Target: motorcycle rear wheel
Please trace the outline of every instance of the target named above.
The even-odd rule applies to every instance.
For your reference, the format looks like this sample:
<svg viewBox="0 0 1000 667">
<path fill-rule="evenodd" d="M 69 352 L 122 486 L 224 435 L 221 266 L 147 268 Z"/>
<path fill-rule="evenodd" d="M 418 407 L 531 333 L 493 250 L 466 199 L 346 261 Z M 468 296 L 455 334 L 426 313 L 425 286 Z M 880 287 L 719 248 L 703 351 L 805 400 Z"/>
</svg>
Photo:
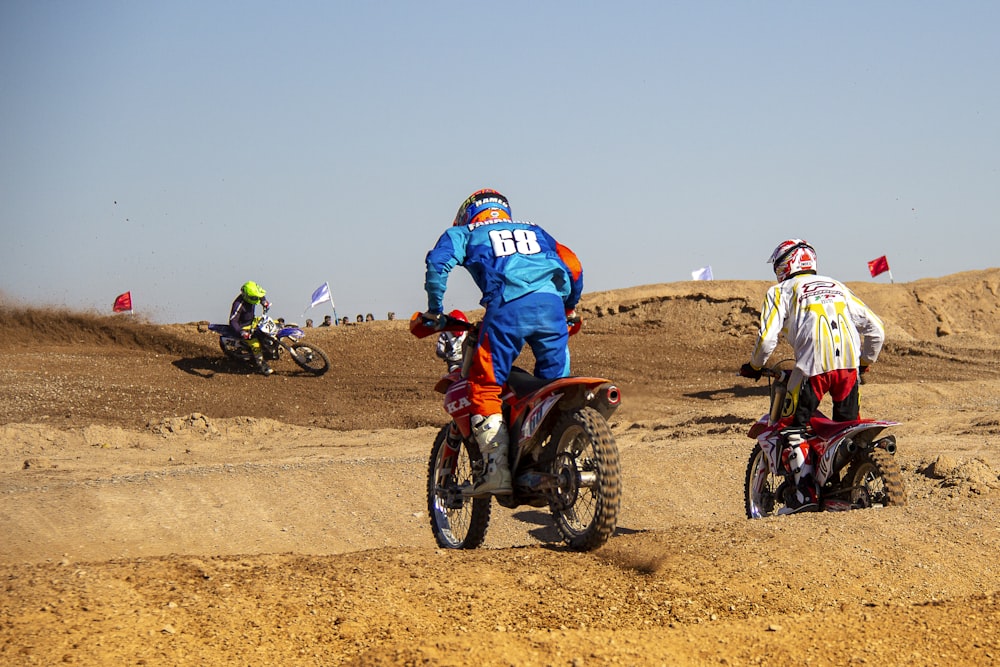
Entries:
<svg viewBox="0 0 1000 667">
<path fill-rule="evenodd" d="M 551 470 L 559 479 L 559 488 L 550 504 L 556 527 L 569 547 L 579 551 L 593 550 L 605 544 L 616 528 L 621 493 L 619 452 L 612 433 L 603 416 L 590 406 L 561 415 L 551 436 L 555 455 Z"/>
<path fill-rule="evenodd" d="M 287 348 L 294 362 L 303 369 L 315 375 L 322 375 L 329 369 L 330 363 L 326 353 L 319 348 L 305 343 L 296 343 Z"/>
<path fill-rule="evenodd" d="M 754 519 L 775 515 L 778 510 L 784 506 L 784 500 L 779 490 L 784 480 L 781 476 L 773 474 L 770 470 L 767 459 L 759 443 L 756 443 L 752 451 L 747 466 L 745 480 L 745 509 L 748 519 Z"/>
<path fill-rule="evenodd" d="M 447 461 L 449 424 L 440 430 L 434 441 L 429 461 L 427 487 L 428 511 L 432 532 L 438 545 L 443 548 L 454 549 L 475 549 L 483 543 L 489 524 L 491 508 L 491 496 L 476 498 L 464 497 L 461 490 L 463 483 L 471 484 L 473 475 L 472 462 L 479 454 L 466 442 L 461 443 L 451 462 Z M 450 462 L 453 467 L 449 473 L 444 469 Z"/>
<path fill-rule="evenodd" d="M 843 487 L 851 489 L 850 500 L 852 506 L 865 507 L 882 507 L 906 504 L 906 495 L 900 468 L 892 455 L 883 449 L 877 447 L 861 453 L 850 465 L 843 480 Z"/>
</svg>

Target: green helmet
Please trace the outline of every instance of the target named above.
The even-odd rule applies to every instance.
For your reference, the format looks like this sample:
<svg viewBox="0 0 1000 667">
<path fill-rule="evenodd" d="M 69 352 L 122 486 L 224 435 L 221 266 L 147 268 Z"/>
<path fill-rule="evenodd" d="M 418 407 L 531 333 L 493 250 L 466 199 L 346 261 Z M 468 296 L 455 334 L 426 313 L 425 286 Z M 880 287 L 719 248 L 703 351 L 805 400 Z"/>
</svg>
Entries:
<svg viewBox="0 0 1000 667">
<path fill-rule="evenodd" d="M 266 291 L 259 285 L 255 282 L 249 281 L 242 286 L 241 291 L 242 297 L 244 301 L 250 304 L 255 305 L 259 304 L 266 294 Z"/>
</svg>

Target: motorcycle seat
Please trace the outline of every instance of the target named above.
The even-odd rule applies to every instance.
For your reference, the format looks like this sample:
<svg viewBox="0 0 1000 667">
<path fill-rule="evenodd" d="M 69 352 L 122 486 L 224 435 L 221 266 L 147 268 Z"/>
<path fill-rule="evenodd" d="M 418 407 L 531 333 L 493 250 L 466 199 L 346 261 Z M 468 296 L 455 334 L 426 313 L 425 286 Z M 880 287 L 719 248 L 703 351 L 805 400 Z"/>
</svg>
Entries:
<svg viewBox="0 0 1000 667">
<path fill-rule="evenodd" d="M 861 423 L 868 423 L 874 421 L 862 419 L 849 421 L 835 421 L 825 417 L 819 416 L 815 416 L 810 419 L 809 427 L 818 436 L 824 439 L 829 439 L 833 437 L 840 431 L 849 426 Z"/>
<path fill-rule="evenodd" d="M 550 380 L 539 378 L 521 368 L 515 366 L 511 370 L 507 379 L 506 385 L 516 396 L 520 397 L 528 395 L 542 388 L 551 382 Z"/>
</svg>

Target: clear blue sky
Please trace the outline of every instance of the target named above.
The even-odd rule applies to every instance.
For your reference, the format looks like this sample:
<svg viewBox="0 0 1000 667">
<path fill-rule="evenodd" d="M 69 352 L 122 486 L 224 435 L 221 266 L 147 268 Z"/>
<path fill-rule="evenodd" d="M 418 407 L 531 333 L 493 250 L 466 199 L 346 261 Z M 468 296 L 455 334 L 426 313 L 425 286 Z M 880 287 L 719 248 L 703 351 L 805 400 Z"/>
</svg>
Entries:
<svg viewBox="0 0 1000 667">
<path fill-rule="evenodd" d="M 188 2 L 2 0 L 0 7 L 0 291 L 7 299 L 109 313 L 115 295 L 131 289 L 136 312 L 161 323 L 224 319 L 241 283 L 251 278 L 265 285 L 278 315 L 299 320 L 313 290 L 329 280 L 339 315 L 409 313 L 425 307 L 423 259 L 468 193 L 487 185 L 508 194 L 516 217 L 537 222 L 577 252 L 585 267 L 585 293 L 689 279 L 692 270 L 711 264 L 717 279 L 771 279 L 765 258 L 784 237 L 804 237 L 817 247 L 821 271 L 847 281 L 870 280 L 866 261 L 887 253 L 896 283 L 999 265 L 1000 156 L 1000 4 L 994 1 L 720 2 L 707 1 L 537 2 Z M 474 308 L 479 297 L 461 268 L 453 272 L 446 307 Z M 330 312 L 327 304 L 311 311 L 314 318 Z"/>
</svg>

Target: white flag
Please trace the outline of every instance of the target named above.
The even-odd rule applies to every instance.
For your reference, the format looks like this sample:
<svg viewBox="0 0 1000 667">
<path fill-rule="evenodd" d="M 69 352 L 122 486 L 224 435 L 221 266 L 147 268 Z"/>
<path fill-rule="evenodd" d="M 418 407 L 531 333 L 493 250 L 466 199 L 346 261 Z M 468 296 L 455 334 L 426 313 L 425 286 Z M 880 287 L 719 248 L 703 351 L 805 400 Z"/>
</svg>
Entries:
<svg viewBox="0 0 1000 667">
<path fill-rule="evenodd" d="M 691 272 L 692 280 L 712 280 L 713 278 L 712 270 L 711 265 L 709 265 Z"/>
<path fill-rule="evenodd" d="M 322 285 L 313 292 L 312 294 L 310 307 L 313 307 L 326 301 L 330 301 L 333 307 L 333 302 L 330 290 L 329 283 L 327 282 Z"/>
</svg>

